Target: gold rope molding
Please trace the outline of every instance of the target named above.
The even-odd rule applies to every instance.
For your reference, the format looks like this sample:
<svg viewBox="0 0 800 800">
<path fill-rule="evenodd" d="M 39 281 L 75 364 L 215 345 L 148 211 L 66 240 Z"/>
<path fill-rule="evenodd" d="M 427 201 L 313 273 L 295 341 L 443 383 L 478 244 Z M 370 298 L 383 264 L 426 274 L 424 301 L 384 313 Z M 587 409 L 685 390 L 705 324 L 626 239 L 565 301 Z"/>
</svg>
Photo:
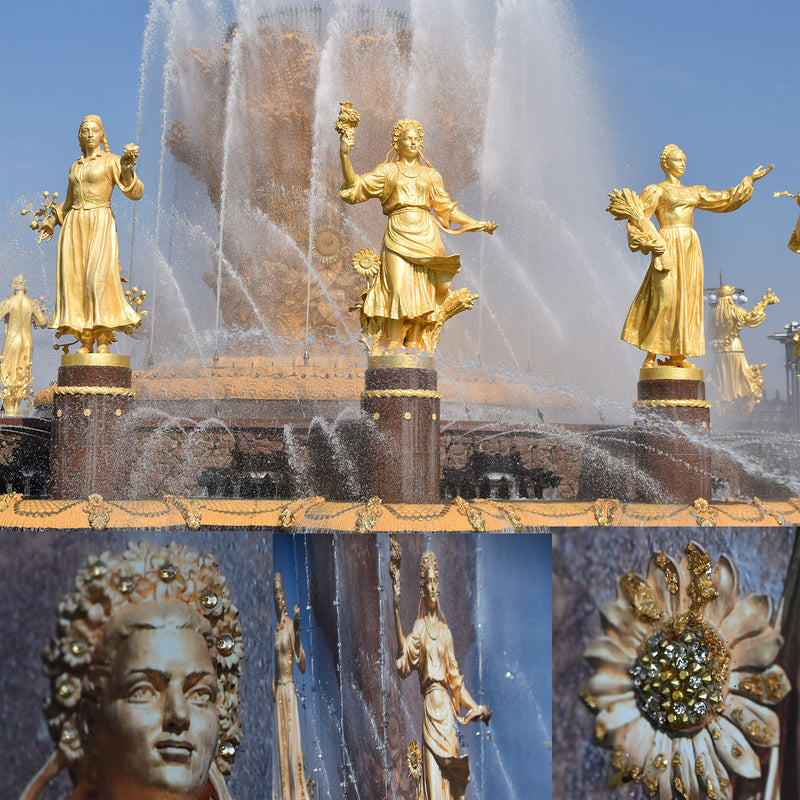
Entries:
<svg viewBox="0 0 800 800">
<path fill-rule="evenodd" d="M 395 397 L 424 398 L 440 400 L 442 395 L 437 391 L 433 390 L 415 389 L 387 389 L 383 390 L 366 390 L 362 392 L 361 399 Z"/>
<path fill-rule="evenodd" d="M 127 397 L 135 397 L 135 390 L 128 388 L 93 386 L 65 386 L 61 387 L 54 387 L 52 392 L 56 395 L 109 395 Z"/>
<path fill-rule="evenodd" d="M 710 401 L 698 400 L 667 399 L 665 400 L 644 400 L 635 402 L 633 407 L 646 407 L 650 408 L 661 407 L 679 407 L 702 408 L 710 408 Z"/>
</svg>

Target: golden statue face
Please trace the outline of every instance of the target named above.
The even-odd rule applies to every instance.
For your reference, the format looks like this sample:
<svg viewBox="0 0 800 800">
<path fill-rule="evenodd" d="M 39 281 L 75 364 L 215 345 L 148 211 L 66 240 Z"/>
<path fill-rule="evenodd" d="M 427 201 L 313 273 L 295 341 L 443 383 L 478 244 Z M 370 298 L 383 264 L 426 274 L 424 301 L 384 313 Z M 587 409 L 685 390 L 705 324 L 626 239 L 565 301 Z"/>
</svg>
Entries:
<svg viewBox="0 0 800 800">
<path fill-rule="evenodd" d="M 429 565 L 426 570 L 422 586 L 423 599 L 427 608 L 432 610 L 436 608 L 438 602 L 439 590 L 439 584 L 434 565 Z"/>
<path fill-rule="evenodd" d="M 91 150 L 101 144 L 103 132 L 102 127 L 92 120 L 87 120 L 81 124 L 79 132 L 79 137 L 82 145 L 85 150 Z"/>
<path fill-rule="evenodd" d="M 686 167 L 686 157 L 684 152 L 680 150 L 677 150 L 670 153 L 665 160 L 666 162 L 667 169 L 673 176 L 680 177 L 684 174 Z"/>
<path fill-rule="evenodd" d="M 422 140 L 417 130 L 411 127 L 403 131 L 397 142 L 397 151 L 401 156 L 410 157 L 414 157 L 418 156 L 422 148 Z"/>
<path fill-rule="evenodd" d="M 274 601 L 277 615 L 279 619 L 284 613 L 288 613 L 288 610 L 285 597 L 285 593 L 280 573 L 276 573 L 274 580 Z"/>
<path fill-rule="evenodd" d="M 199 632 L 190 628 L 136 629 L 122 642 L 111 662 L 108 682 L 93 720 L 91 753 L 96 776 L 98 796 L 115 800 L 198 800 L 204 797 L 210 766 L 217 749 L 219 729 L 217 678 L 207 642 Z"/>
</svg>

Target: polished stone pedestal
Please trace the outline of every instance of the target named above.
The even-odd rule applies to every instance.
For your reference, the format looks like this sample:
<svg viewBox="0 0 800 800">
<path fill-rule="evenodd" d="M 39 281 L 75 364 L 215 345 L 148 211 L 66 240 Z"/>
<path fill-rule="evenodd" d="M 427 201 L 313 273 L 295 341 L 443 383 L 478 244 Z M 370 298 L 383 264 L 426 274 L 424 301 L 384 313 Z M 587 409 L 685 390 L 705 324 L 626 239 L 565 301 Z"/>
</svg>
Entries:
<svg viewBox="0 0 800 800">
<path fill-rule="evenodd" d="M 131 387 L 131 373 L 128 356 L 93 354 L 70 354 L 63 356 L 53 399 L 53 421 L 50 463 L 51 471 L 49 496 L 54 499 L 85 498 L 94 492 L 106 498 L 121 498 L 127 495 L 130 470 L 133 458 L 128 424 L 133 414 L 134 393 Z"/>
<path fill-rule="evenodd" d="M 700 498 L 711 501 L 710 452 L 708 446 L 710 435 L 710 404 L 706 401 L 702 370 L 665 367 L 641 369 L 638 386 L 637 417 L 635 424 L 636 464 L 645 479 L 638 481 L 637 499 L 646 502 L 691 503 Z"/>
<path fill-rule="evenodd" d="M 440 491 L 440 396 L 437 390 L 437 376 L 431 357 L 403 356 L 370 356 L 365 376 L 365 390 L 361 396 L 361 407 L 366 420 L 362 441 L 361 463 L 364 489 L 368 497 L 377 496 L 387 502 L 422 503 L 438 502 Z"/>
</svg>

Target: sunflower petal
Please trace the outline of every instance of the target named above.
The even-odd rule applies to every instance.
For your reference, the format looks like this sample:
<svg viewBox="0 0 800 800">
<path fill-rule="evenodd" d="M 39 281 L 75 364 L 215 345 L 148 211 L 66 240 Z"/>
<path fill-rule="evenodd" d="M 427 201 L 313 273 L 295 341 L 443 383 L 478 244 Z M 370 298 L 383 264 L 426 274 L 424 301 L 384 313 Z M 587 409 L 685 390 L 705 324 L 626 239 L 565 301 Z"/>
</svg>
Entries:
<svg viewBox="0 0 800 800">
<path fill-rule="evenodd" d="M 775 659 L 783 643 L 783 638 L 779 632 L 772 628 L 767 628 L 758 634 L 738 641 L 730 648 L 734 667 L 738 669 L 749 667 L 759 669 L 769 666 Z"/>
<path fill-rule="evenodd" d="M 716 753 L 711 737 L 706 729 L 702 729 L 694 736 L 694 743 L 696 758 L 696 769 L 706 790 L 706 795 L 713 800 L 717 798 L 723 798 L 727 796 L 727 790 L 723 787 L 729 784 L 728 774 Z"/>
<path fill-rule="evenodd" d="M 636 652 L 624 648 L 618 641 L 607 636 L 600 636 L 594 640 L 584 652 L 584 656 L 597 670 L 604 669 L 619 672 L 626 674 L 627 667 L 635 660 Z"/>
<path fill-rule="evenodd" d="M 723 555 L 720 559 L 715 570 L 714 583 L 719 592 L 718 596 L 706 606 L 706 615 L 709 620 L 718 627 L 731 611 L 736 603 L 739 592 L 739 582 L 737 568 L 727 556 Z"/>
<path fill-rule="evenodd" d="M 779 665 L 774 664 L 765 670 L 758 672 L 744 670 L 732 672 L 730 680 L 730 689 L 759 703 L 769 705 L 773 705 L 781 701 L 792 688 L 784 671 Z"/>
<path fill-rule="evenodd" d="M 758 758 L 742 732 L 734 725 L 723 717 L 718 717 L 711 727 L 713 738 L 715 729 L 719 734 L 719 738 L 714 739 L 714 747 L 721 760 L 729 770 L 745 778 L 758 778 L 761 774 L 761 766 Z"/>
<path fill-rule="evenodd" d="M 630 762 L 641 767 L 645 767 L 654 737 L 656 732 L 647 720 L 640 716 L 626 729 L 622 735 L 617 737 L 616 743 L 622 747 L 628 755 Z"/>
<path fill-rule="evenodd" d="M 752 743 L 760 746 L 773 747 L 779 745 L 780 735 L 780 725 L 777 715 L 769 709 L 755 703 L 747 698 L 733 694 L 729 694 L 727 700 L 728 708 L 725 712 L 725 716 L 737 725 Z"/>
<path fill-rule="evenodd" d="M 692 737 L 676 737 L 673 741 L 673 752 L 672 761 L 674 777 L 673 784 L 680 794 L 687 800 L 692 800 L 699 796 L 699 788 L 695 768 L 695 752 Z"/>
<path fill-rule="evenodd" d="M 612 672 L 598 671 L 589 680 L 586 685 L 587 691 L 597 699 L 606 698 L 609 696 L 618 695 L 631 691 L 633 688 L 632 679 L 626 675 L 624 676 L 616 672 Z"/>
<path fill-rule="evenodd" d="M 675 613 L 675 599 L 680 593 L 682 589 L 678 578 L 679 574 L 678 566 L 671 557 L 664 553 L 653 555 L 649 565 L 647 579 L 652 588 L 657 603 L 669 616 Z M 665 570 L 674 578 L 676 586 L 675 594 L 670 592 Z M 663 569 L 659 564 L 663 564 Z"/>
<path fill-rule="evenodd" d="M 734 607 L 720 625 L 720 631 L 728 642 L 732 644 L 739 640 L 753 635 L 760 632 L 770 626 L 773 612 L 773 604 L 771 598 L 765 595 L 750 594 L 737 602 Z"/>
<path fill-rule="evenodd" d="M 633 696 L 633 691 L 624 695 L 620 695 L 615 702 L 600 711 L 597 718 L 596 726 L 599 725 L 608 734 L 616 731 L 640 717 L 640 713 Z"/>
<path fill-rule="evenodd" d="M 649 628 L 640 621 L 636 619 L 627 603 L 617 600 L 605 604 L 600 610 L 601 622 L 604 632 L 611 638 L 615 639 L 623 646 L 635 651 L 649 634 Z"/>
</svg>

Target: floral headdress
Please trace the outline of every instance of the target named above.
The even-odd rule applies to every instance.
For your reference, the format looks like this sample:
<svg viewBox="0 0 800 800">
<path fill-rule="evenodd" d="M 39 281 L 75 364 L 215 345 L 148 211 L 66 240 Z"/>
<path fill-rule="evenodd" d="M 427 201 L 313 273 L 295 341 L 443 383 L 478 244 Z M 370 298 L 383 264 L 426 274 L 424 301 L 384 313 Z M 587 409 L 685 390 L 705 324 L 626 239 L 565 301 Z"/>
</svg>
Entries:
<svg viewBox="0 0 800 800">
<path fill-rule="evenodd" d="M 618 597 L 600 608 L 604 633 L 583 653 L 596 670 L 581 694 L 584 700 L 597 714 L 594 736 L 613 747 L 612 764 L 617 770 L 609 783 L 631 780 L 644 784 L 651 796 L 718 799 L 731 798 L 731 779 L 735 776 L 751 779 L 761 776 L 761 761 L 753 747 L 777 748 L 781 731 L 778 717 L 769 707 L 783 699 L 791 688 L 783 668 L 773 663 L 784 640 L 774 625 L 772 599 L 755 593 L 740 598 L 737 569 L 724 555 L 713 570 L 709 555 L 693 542 L 679 564 L 664 552 L 653 557 L 646 578 L 630 572 L 620 579 Z"/>
<path fill-rule="evenodd" d="M 42 653 L 45 674 L 50 678 L 51 692 L 43 706 L 52 738 L 56 744 L 56 752 L 24 797 L 35 797 L 44 785 L 64 766 L 81 771 L 81 762 L 85 755 L 78 717 L 80 701 L 94 692 L 91 668 L 109 622 L 118 611 L 133 605 L 171 601 L 182 601 L 210 625 L 206 635 L 219 686 L 219 744 L 214 764 L 221 775 L 228 774 L 242 739 L 239 717 L 239 676 L 243 647 L 238 611 L 214 556 L 201 555 L 175 542 L 164 549 L 145 542 L 131 543 L 123 554 L 117 556 L 107 552 L 90 558 L 76 576 L 74 590 L 63 598 L 57 608 L 57 633 Z"/>
</svg>

